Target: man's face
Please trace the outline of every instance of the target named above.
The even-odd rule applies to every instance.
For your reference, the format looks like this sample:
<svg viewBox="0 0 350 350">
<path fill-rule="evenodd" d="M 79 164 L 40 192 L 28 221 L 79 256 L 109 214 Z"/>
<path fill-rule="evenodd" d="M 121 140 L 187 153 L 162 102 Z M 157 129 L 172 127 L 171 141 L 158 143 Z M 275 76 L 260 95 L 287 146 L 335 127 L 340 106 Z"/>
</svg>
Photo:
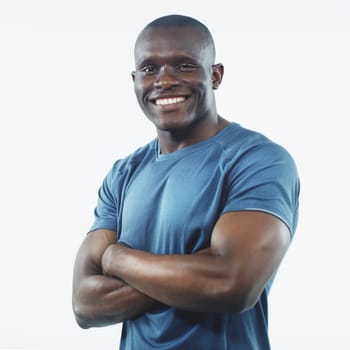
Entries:
<svg viewBox="0 0 350 350">
<path fill-rule="evenodd" d="M 209 118 L 216 112 L 214 100 L 212 74 L 213 55 L 203 35 L 199 30 L 191 28 L 151 28 L 142 33 L 135 47 L 135 59 L 136 69 L 133 75 L 135 92 L 139 103 L 146 116 L 155 124 L 158 130 L 171 131 L 183 130 L 204 118 Z"/>
</svg>

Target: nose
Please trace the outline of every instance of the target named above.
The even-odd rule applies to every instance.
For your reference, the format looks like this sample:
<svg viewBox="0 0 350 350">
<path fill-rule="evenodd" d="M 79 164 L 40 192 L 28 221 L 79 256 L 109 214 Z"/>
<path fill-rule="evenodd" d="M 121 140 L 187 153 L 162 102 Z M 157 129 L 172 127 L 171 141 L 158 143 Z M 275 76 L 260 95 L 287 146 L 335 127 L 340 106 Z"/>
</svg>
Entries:
<svg viewBox="0 0 350 350">
<path fill-rule="evenodd" d="M 159 89 L 163 89 L 168 90 L 173 88 L 179 85 L 179 81 L 176 77 L 176 73 L 173 68 L 165 65 L 160 68 L 157 75 L 155 82 L 154 81 L 154 86 Z"/>
</svg>

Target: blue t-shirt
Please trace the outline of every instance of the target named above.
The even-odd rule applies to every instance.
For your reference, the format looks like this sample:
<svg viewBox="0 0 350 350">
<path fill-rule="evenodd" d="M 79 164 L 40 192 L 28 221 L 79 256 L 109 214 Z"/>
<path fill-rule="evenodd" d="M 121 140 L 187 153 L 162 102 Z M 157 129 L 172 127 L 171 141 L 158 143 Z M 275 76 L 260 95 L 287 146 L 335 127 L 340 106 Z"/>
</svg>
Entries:
<svg viewBox="0 0 350 350">
<path fill-rule="evenodd" d="M 209 246 L 213 227 L 223 213 L 243 210 L 267 212 L 281 219 L 287 225 L 293 237 L 298 219 L 299 179 L 294 161 L 286 150 L 259 133 L 246 129 L 235 123 L 231 124 L 211 138 L 169 154 L 160 154 L 158 140 L 154 140 L 124 159 L 117 161 L 104 180 L 99 192 L 98 204 L 95 210 L 95 220 L 91 230 L 110 229 L 118 232 L 118 240 L 134 248 L 158 254 L 190 254 Z M 185 311 L 162 305 L 133 320 L 124 322 L 120 349 L 130 350 L 167 349 L 195 350 L 199 349 L 262 350 L 269 349 L 267 322 L 267 296 L 273 279 L 267 283 L 258 303 L 251 309 L 240 314 L 224 313 L 199 313 Z"/>
</svg>

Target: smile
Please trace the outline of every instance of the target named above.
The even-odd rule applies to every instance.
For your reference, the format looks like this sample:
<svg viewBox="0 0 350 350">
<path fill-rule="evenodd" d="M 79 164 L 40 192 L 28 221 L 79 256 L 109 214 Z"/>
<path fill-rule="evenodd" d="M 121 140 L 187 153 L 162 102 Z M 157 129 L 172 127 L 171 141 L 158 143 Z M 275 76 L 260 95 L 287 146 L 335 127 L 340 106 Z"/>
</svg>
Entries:
<svg viewBox="0 0 350 350">
<path fill-rule="evenodd" d="M 186 99 L 183 97 L 176 97 L 172 98 L 164 98 L 156 99 L 155 102 L 156 105 L 160 105 L 164 106 L 165 105 L 169 105 L 183 102 Z"/>
</svg>

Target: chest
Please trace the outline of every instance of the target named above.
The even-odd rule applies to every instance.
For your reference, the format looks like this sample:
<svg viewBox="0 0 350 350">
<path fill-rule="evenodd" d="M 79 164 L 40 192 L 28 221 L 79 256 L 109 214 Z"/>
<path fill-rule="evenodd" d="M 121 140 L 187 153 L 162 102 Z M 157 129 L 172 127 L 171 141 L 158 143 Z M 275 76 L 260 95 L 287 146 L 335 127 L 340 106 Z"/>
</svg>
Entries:
<svg viewBox="0 0 350 350">
<path fill-rule="evenodd" d="M 120 239 L 135 248 L 153 252 L 159 254 L 190 253 L 209 246 L 211 232 L 218 218 L 225 195 L 225 174 L 217 159 L 210 157 L 197 157 L 181 161 L 173 162 L 152 162 L 136 174 L 130 181 L 126 189 L 124 200 L 122 204 L 122 227 L 120 235 Z"/>
</svg>

